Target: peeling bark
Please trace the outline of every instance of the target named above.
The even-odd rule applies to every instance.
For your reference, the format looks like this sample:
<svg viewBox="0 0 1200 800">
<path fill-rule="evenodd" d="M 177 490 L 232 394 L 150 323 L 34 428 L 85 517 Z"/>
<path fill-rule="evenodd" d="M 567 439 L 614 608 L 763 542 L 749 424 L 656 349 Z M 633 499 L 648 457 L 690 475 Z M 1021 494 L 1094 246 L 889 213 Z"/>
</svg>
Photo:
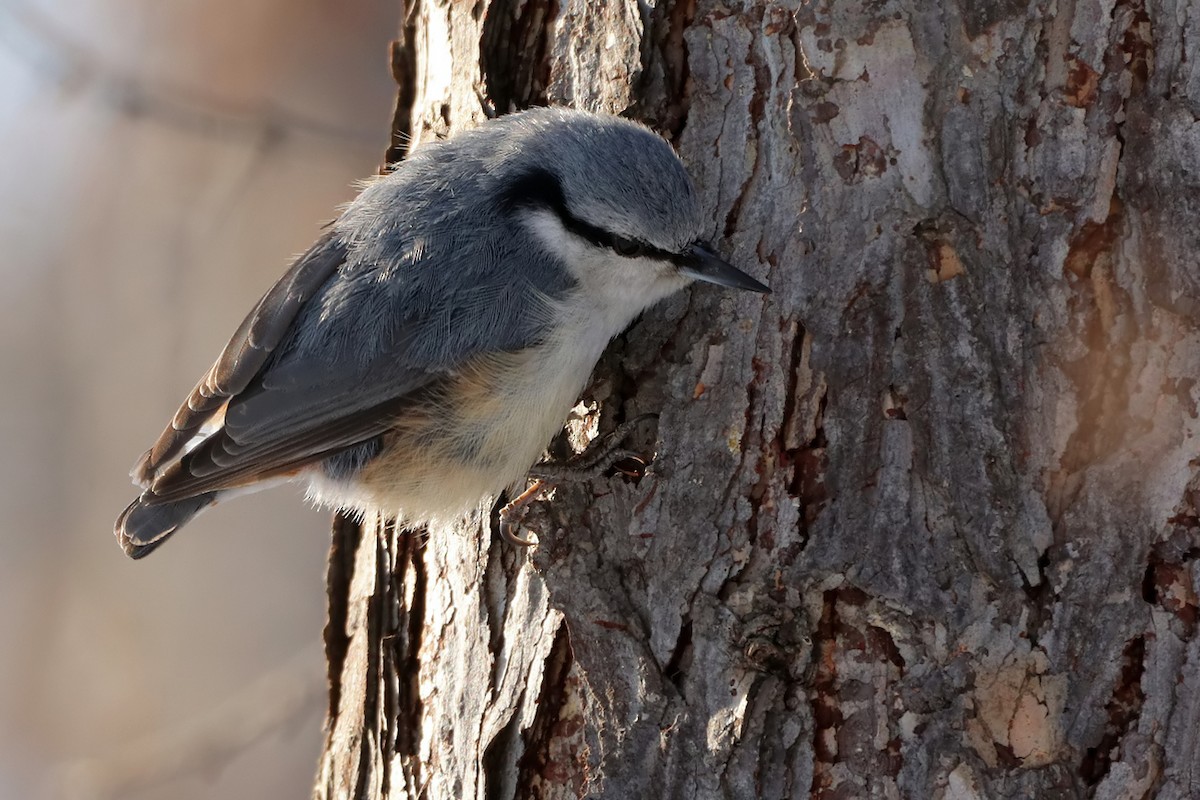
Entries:
<svg viewBox="0 0 1200 800">
<path fill-rule="evenodd" d="M 330 566 L 330 713 L 317 797 L 681 797 L 1183 798 L 1200 796 L 1199 484 L 1195 443 L 1200 423 L 1200 12 L 1183 0 L 925 3 L 586 3 L 575 0 L 457 4 L 419 0 L 406 9 L 395 130 L 420 140 L 529 103 L 566 103 L 643 118 L 670 138 L 694 175 L 723 253 L 774 288 L 768 299 L 697 288 L 651 311 L 609 349 L 562 448 L 645 411 L 661 414 L 656 436 L 639 442 L 656 460 L 640 483 L 616 477 L 558 490 L 529 516 L 542 544 L 520 553 L 494 538 L 488 516 L 419 536 L 378 521 L 336 524 Z"/>
</svg>

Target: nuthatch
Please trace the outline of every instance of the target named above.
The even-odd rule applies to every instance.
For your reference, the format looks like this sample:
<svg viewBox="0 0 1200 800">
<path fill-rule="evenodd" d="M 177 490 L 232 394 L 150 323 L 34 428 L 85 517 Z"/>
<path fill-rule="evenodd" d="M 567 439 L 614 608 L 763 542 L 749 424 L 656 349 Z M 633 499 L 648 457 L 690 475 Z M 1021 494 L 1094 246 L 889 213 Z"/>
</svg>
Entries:
<svg viewBox="0 0 1200 800">
<path fill-rule="evenodd" d="M 203 509 L 236 494 L 282 480 L 305 480 L 313 500 L 351 512 L 383 512 L 413 524 L 454 517 L 522 480 L 564 422 L 607 343 L 645 309 L 694 280 L 762 292 L 768 288 L 722 260 L 700 239 L 706 222 L 687 172 L 668 144 L 649 130 L 624 118 L 558 109 L 537 109 L 493 119 L 474 129 L 418 148 L 391 173 L 370 182 L 327 231 L 259 301 L 153 446 L 136 464 L 131 475 L 144 492 L 117 519 L 115 533 L 128 556 L 142 558 Z"/>
</svg>

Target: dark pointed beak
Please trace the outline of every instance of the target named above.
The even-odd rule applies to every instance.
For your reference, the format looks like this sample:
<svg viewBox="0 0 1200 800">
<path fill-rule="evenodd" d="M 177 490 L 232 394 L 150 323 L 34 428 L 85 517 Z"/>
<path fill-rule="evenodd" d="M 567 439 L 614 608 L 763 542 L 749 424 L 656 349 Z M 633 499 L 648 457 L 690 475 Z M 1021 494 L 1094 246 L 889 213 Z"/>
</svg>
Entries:
<svg viewBox="0 0 1200 800">
<path fill-rule="evenodd" d="M 680 272 L 696 280 L 731 288 L 748 290 L 763 293 L 770 293 L 770 288 L 720 258 L 709 245 L 697 242 L 689 246 L 676 260 Z"/>
</svg>

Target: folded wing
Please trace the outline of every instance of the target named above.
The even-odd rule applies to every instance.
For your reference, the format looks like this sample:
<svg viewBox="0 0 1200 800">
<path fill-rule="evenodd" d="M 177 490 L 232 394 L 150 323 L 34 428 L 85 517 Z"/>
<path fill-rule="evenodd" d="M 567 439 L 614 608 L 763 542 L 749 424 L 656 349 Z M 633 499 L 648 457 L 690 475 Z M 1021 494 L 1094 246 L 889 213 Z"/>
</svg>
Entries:
<svg viewBox="0 0 1200 800">
<path fill-rule="evenodd" d="M 237 487 L 293 472 L 309 464 L 369 440 L 387 430 L 412 400 L 413 393 L 447 375 L 446 368 L 416 365 L 403 357 L 407 346 L 401 334 L 369 359 L 335 358 L 331 349 L 324 358 L 284 351 L 295 332 L 292 327 L 306 305 L 333 278 L 347 257 L 347 248 L 331 232 L 305 253 L 258 303 L 160 437 L 134 468 L 134 477 L 149 493 L 142 499 L 149 504 L 168 503 L 214 491 Z M 354 325 L 352 313 L 329 323 L 331 328 Z"/>
</svg>

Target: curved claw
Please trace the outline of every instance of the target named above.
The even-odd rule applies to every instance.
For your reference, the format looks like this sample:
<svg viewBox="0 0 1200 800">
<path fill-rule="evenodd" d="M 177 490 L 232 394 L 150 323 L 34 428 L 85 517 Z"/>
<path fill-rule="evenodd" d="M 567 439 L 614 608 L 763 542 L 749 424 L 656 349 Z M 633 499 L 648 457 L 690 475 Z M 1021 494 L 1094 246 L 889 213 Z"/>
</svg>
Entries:
<svg viewBox="0 0 1200 800">
<path fill-rule="evenodd" d="M 523 538 L 516 532 L 518 527 L 515 523 L 502 522 L 500 526 L 500 533 L 503 539 L 510 544 L 525 547 L 530 547 L 535 546 L 539 543 L 537 538 Z"/>
<path fill-rule="evenodd" d="M 589 480 L 603 476 L 614 465 L 618 471 L 632 478 L 642 477 L 650 459 L 640 453 L 621 447 L 624 442 L 639 424 L 659 417 L 658 413 L 643 413 L 625 422 L 612 431 L 593 440 L 586 449 L 565 463 L 541 462 L 530 468 L 527 477 L 557 482 Z M 635 469 L 622 468 L 617 462 L 629 460 L 641 465 Z"/>
<path fill-rule="evenodd" d="M 616 471 L 629 478 L 636 479 L 640 479 L 645 476 L 649 463 L 642 455 L 630 452 L 626 452 L 623 457 L 617 460 L 612 466 Z"/>
<path fill-rule="evenodd" d="M 499 511 L 499 531 L 503 539 L 511 544 L 528 547 L 538 544 L 537 538 L 529 539 L 521 537 L 518 532 L 520 523 L 528 509 L 529 505 L 538 497 L 546 485 L 542 480 L 536 480 L 526 490 Z"/>
</svg>

